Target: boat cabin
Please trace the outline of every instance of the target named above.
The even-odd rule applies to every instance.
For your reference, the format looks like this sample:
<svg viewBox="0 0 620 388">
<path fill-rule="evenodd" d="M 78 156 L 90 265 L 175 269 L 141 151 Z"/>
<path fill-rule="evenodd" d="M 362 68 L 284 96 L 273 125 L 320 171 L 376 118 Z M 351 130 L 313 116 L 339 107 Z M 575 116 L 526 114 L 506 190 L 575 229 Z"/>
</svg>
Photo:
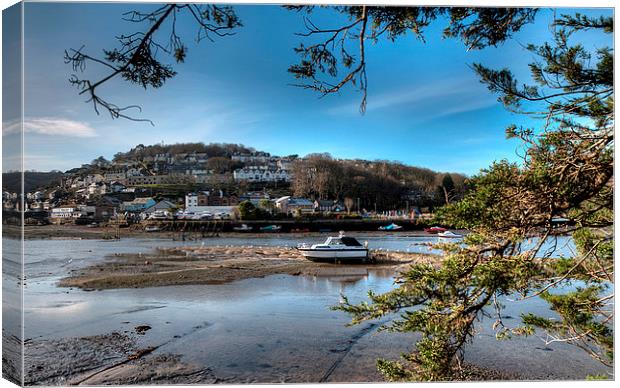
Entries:
<svg viewBox="0 0 620 388">
<path fill-rule="evenodd" d="M 324 244 L 318 245 L 316 247 L 325 246 L 333 247 L 336 246 L 359 247 L 363 246 L 355 238 L 351 237 L 329 237 Z"/>
</svg>

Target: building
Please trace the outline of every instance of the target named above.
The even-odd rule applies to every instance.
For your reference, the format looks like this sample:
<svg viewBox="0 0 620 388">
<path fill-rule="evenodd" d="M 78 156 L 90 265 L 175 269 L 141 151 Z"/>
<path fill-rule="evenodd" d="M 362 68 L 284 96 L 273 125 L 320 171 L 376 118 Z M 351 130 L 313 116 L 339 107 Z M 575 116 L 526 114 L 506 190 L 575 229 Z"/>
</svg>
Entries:
<svg viewBox="0 0 620 388">
<path fill-rule="evenodd" d="M 87 187 L 86 192 L 86 193 L 89 197 L 97 195 L 103 195 L 107 193 L 108 191 L 108 187 L 105 183 L 101 182 L 96 182 L 98 183 L 92 183 Z"/>
<path fill-rule="evenodd" d="M 147 197 L 142 198 L 136 198 L 132 201 L 128 202 L 123 202 L 121 207 L 123 211 L 130 212 L 141 212 L 156 204 L 156 202 L 153 198 Z"/>
<path fill-rule="evenodd" d="M 311 200 L 304 198 L 293 198 L 289 196 L 279 197 L 275 202 L 275 205 L 279 212 L 294 215 L 308 213 L 312 213 L 314 210 L 314 204 Z"/>
<path fill-rule="evenodd" d="M 264 152 L 255 152 L 248 154 L 236 154 L 231 156 L 231 160 L 251 164 L 264 164 L 269 162 L 271 158 L 271 154 Z"/>
<path fill-rule="evenodd" d="M 60 207 L 51 209 L 50 216 L 50 220 L 57 223 L 72 222 L 74 217 L 78 217 L 80 213 L 79 213 L 75 207 Z"/>
<path fill-rule="evenodd" d="M 222 190 L 213 190 L 209 191 L 202 191 L 195 193 L 188 193 L 185 197 L 185 204 L 186 208 L 190 207 L 203 206 L 233 206 L 238 204 L 239 200 L 237 196 L 233 195 L 225 195 Z"/>
<path fill-rule="evenodd" d="M 123 184 L 117 181 L 114 181 L 109 184 L 109 190 L 114 193 L 118 193 L 124 191 L 126 188 L 127 187 Z"/>
<path fill-rule="evenodd" d="M 157 211 L 171 211 L 177 208 L 177 205 L 167 200 L 162 200 L 151 206 L 144 210 L 144 211 L 147 215 L 151 215 L 153 213 Z"/>
<path fill-rule="evenodd" d="M 211 184 L 214 185 L 231 182 L 234 178 L 233 179 L 233 174 L 229 173 L 214 173 L 210 171 L 209 173 L 205 174 L 194 174 L 195 183 Z"/>
<path fill-rule="evenodd" d="M 247 167 L 241 168 L 234 171 L 233 176 L 235 181 L 262 182 L 290 182 L 291 178 L 288 170 L 280 169 L 268 166 L 249 166 Z"/>
<path fill-rule="evenodd" d="M 128 186 L 147 185 L 172 184 L 178 184 L 193 183 L 195 179 L 191 176 L 187 175 L 178 175 L 162 175 L 140 176 L 132 176 L 128 177 L 126 181 Z"/>
<path fill-rule="evenodd" d="M 104 174 L 104 178 L 106 182 L 112 182 L 118 180 L 122 180 L 126 179 L 127 175 L 128 174 L 124 171 L 114 171 L 112 172 L 108 172 Z"/>
</svg>

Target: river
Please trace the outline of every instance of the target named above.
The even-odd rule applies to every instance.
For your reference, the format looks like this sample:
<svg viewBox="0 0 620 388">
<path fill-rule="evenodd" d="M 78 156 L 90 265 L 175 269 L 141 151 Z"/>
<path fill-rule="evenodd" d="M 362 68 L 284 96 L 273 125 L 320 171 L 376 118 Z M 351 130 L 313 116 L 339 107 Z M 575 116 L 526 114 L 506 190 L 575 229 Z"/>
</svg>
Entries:
<svg viewBox="0 0 620 388">
<path fill-rule="evenodd" d="M 56 287 L 56 283 L 72 270 L 96 263 L 111 254 L 148 252 L 157 246 L 194 245 L 201 242 L 174 242 L 169 240 L 136 238 L 117 241 L 91 240 L 26 240 L 25 247 L 24 333 L 26 339 L 34 340 L 89 336 L 114 332 L 130 333 L 136 325 L 148 325 L 153 328 L 137 338 L 140 346 L 159 346 L 156 353 L 177 354 L 184 360 L 209 368 L 223 382 L 310 382 L 381 381 L 374 365 L 377 357 L 397 359 L 401 352 L 410 351 L 416 338 L 415 334 L 376 333 L 376 325 L 369 323 L 347 328 L 348 315 L 328 308 L 339 303 L 341 293 L 356 301 L 363 300 L 368 290 L 383 292 L 393 287 L 393 272 L 370 270 L 366 276 L 329 277 L 276 275 L 218 285 L 173 286 L 153 288 L 88 291 Z M 492 321 L 483 320 L 472 344 L 466 348 L 465 360 L 480 366 L 519 375 L 528 379 L 582 379 L 591 374 L 603 374 L 611 372 L 577 348 L 561 343 L 547 345 L 537 336 L 497 342 L 491 329 Z M 428 252 L 429 248 L 425 243 L 437 241 L 432 237 L 382 236 L 360 237 L 373 249 Z M 301 241 L 289 237 L 275 236 L 250 239 L 220 237 L 202 240 L 205 245 L 237 245 L 292 246 Z M 527 311 L 553 317 L 542 299 L 508 303 L 505 313 L 508 323 L 517 324 L 519 313 Z M 558 241 L 556 255 L 568 255 L 574 247 L 569 239 L 563 238 Z M 323 241 L 321 236 L 302 240 L 309 242 Z"/>
</svg>

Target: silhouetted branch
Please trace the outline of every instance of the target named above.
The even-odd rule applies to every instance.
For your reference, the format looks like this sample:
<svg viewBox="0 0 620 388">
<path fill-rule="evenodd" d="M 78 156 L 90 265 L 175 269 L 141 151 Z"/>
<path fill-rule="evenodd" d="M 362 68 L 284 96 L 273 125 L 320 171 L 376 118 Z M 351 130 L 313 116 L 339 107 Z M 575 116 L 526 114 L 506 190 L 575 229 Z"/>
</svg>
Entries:
<svg viewBox="0 0 620 388">
<path fill-rule="evenodd" d="M 136 118 L 124 112 L 131 109 L 142 110 L 136 105 L 121 107 L 106 100 L 99 95 L 98 88 L 115 77 L 120 76 L 131 83 L 137 84 L 145 89 L 149 87 L 158 88 L 176 74 L 171 65 L 163 64 L 157 56 L 160 51 L 168 55 L 172 55 L 177 63 L 184 61 L 188 50 L 176 30 L 177 16 L 185 10 L 198 24 L 198 34 L 196 39 L 197 43 L 206 38 L 213 41 L 210 35 L 225 36 L 232 35 L 230 31 L 242 24 L 231 7 L 206 4 L 166 4 L 150 12 L 129 11 L 123 14 L 123 20 L 135 23 L 148 23 L 150 27 L 144 32 L 137 32 L 115 37 L 121 47 L 104 51 L 104 58 L 99 58 L 83 53 L 84 48 L 65 50 L 65 63 L 70 64 L 74 72 L 85 73 L 87 61 L 103 66 L 112 71 L 98 80 L 82 79 L 74 73 L 68 81 L 77 88 L 80 95 L 85 94 L 90 97 L 85 101 L 91 103 L 97 115 L 102 110 L 108 111 L 112 118 L 123 118 L 135 121 L 145 121 L 153 124 L 152 120 Z M 167 43 L 163 44 L 156 40 L 155 36 L 168 21 L 170 29 Z"/>
</svg>

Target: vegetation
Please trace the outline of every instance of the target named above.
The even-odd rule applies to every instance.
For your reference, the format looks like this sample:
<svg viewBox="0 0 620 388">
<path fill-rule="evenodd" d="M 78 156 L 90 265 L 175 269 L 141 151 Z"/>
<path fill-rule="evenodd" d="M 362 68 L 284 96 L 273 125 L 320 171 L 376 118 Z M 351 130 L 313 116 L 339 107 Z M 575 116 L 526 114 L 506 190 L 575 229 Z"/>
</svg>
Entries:
<svg viewBox="0 0 620 388">
<path fill-rule="evenodd" d="M 315 199 L 359 199 L 360 208 L 371 210 L 377 209 L 381 210 L 403 208 L 406 201 L 410 201 L 410 205 L 427 206 L 439 205 L 443 204 L 444 193 L 437 197 L 437 187 L 446 176 L 454 182 L 451 191 L 451 199 L 461 198 L 465 191 L 465 176 L 458 174 L 440 174 L 429 169 L 410 166 L 397 162 L 353 160 L 335 160 L 328 154 L 311 154 L 302 159 L 297 159 L 293 165 L 293 179 L 291 190 L 295 196 L 308 197 Z"/>
<path fill-rule="evenodd" d="M 64 173 L 57 171 L 45 172 L 25 171 L 23 177 L 24 192 L 28 193 L 40 189 L 53 186 L 59 186 Z M 2 190 L 14 193 L 21 193 L 22 177 L 21 172 L 7 172 L 2 174 Z"/>
<path fill-rule="evenodd" d="M 252 148 L 249 148 L 239 144 L 215 143 L 206 144 L 197 142 L 195 143 L 156 144 L 147 146 L 140 144 L 133 148 L 127 152 L 120 152 L 114 155 L 113 161 L 116 162 L 131 160 L 140 160 L 146 157 L 153 157 L 159 154 L 205 153 L 209 157 L 227 157 L 228 159 L 235 154 L 248 154 L 256 151 Z"/>
<path fill-rule="evenodd" d="M 239 204 L 238 208 L 239 214 L 241 220 L 265 220 L 271 218 L 271 213 L 267 210 L 260 206 L 256 207 L 252 202 L 248 201 L 244 201 Z"/>
<path fill-rule="evenodd" d="M 509 338 L 516 335 L 531 335 L 537 330 L 545 332 L 548 343 L 564 342 L 576 345 L 605 365 L 611 366 L 613 361 L 613 127 L 613 54 L 610 48 L 601 48 L 592 53 L 573 40 L 574 33 L 580 31 L 612 33 L 613 18 L 596 19 L 578 15 L 562 16 L 555 20 L 554 42 L 527 48 L 539 58 L 530 68 L 535 85 L 520 86 L 509 70 L 492 70 L 478 64 L 473 67 L 489 89 L 498 94 L 506 107 L 516 112 L 547 118 L 542 128 L 509 127 L 506 134 L 522 139 L 524 151 L 521 163 L 497 162 L 471 180 L 472 189 L 463 200 L 442 208 L 437 220 L 471 230 L 464 247 L 456 244 L 443 245 L 446 256 L 443 266 L 416 265 L 400 277 L 394 290 L 382 295 L 369 293 L 370 302 L 351 304 L 347 301 L 338 308 L 353 315 L 353 324 L 400 311 L 400 318 L 387 325 L 384 329 L 403 332 L 414 331 L 423 333 L 414 353 L 403 355 L 404 361 L 378 360 L 378 368 L 391 380 L 442 380 L 457 377 L 464 344 L 472 338 L 477 320 L 487 313 L 495 316 L 494 328 L 498 338 Z M 560 318 L 553 320 L 525 312 L 521 316 L 522 325 L 510 328 L 502 318 L 502 309 L 507 297 L 520 299 L 541 297 Z M 571 256 L 553 260 L 541 249 L 544 243 L 565 232 L 572 234 L 578 250 Z M 558 228 L 553 221 L 559 217 L 567 218 L 569 227 Z M 538 236 L 535 246 L 527 246 L 526 241 L 533 236 Z"/>
</svg>

